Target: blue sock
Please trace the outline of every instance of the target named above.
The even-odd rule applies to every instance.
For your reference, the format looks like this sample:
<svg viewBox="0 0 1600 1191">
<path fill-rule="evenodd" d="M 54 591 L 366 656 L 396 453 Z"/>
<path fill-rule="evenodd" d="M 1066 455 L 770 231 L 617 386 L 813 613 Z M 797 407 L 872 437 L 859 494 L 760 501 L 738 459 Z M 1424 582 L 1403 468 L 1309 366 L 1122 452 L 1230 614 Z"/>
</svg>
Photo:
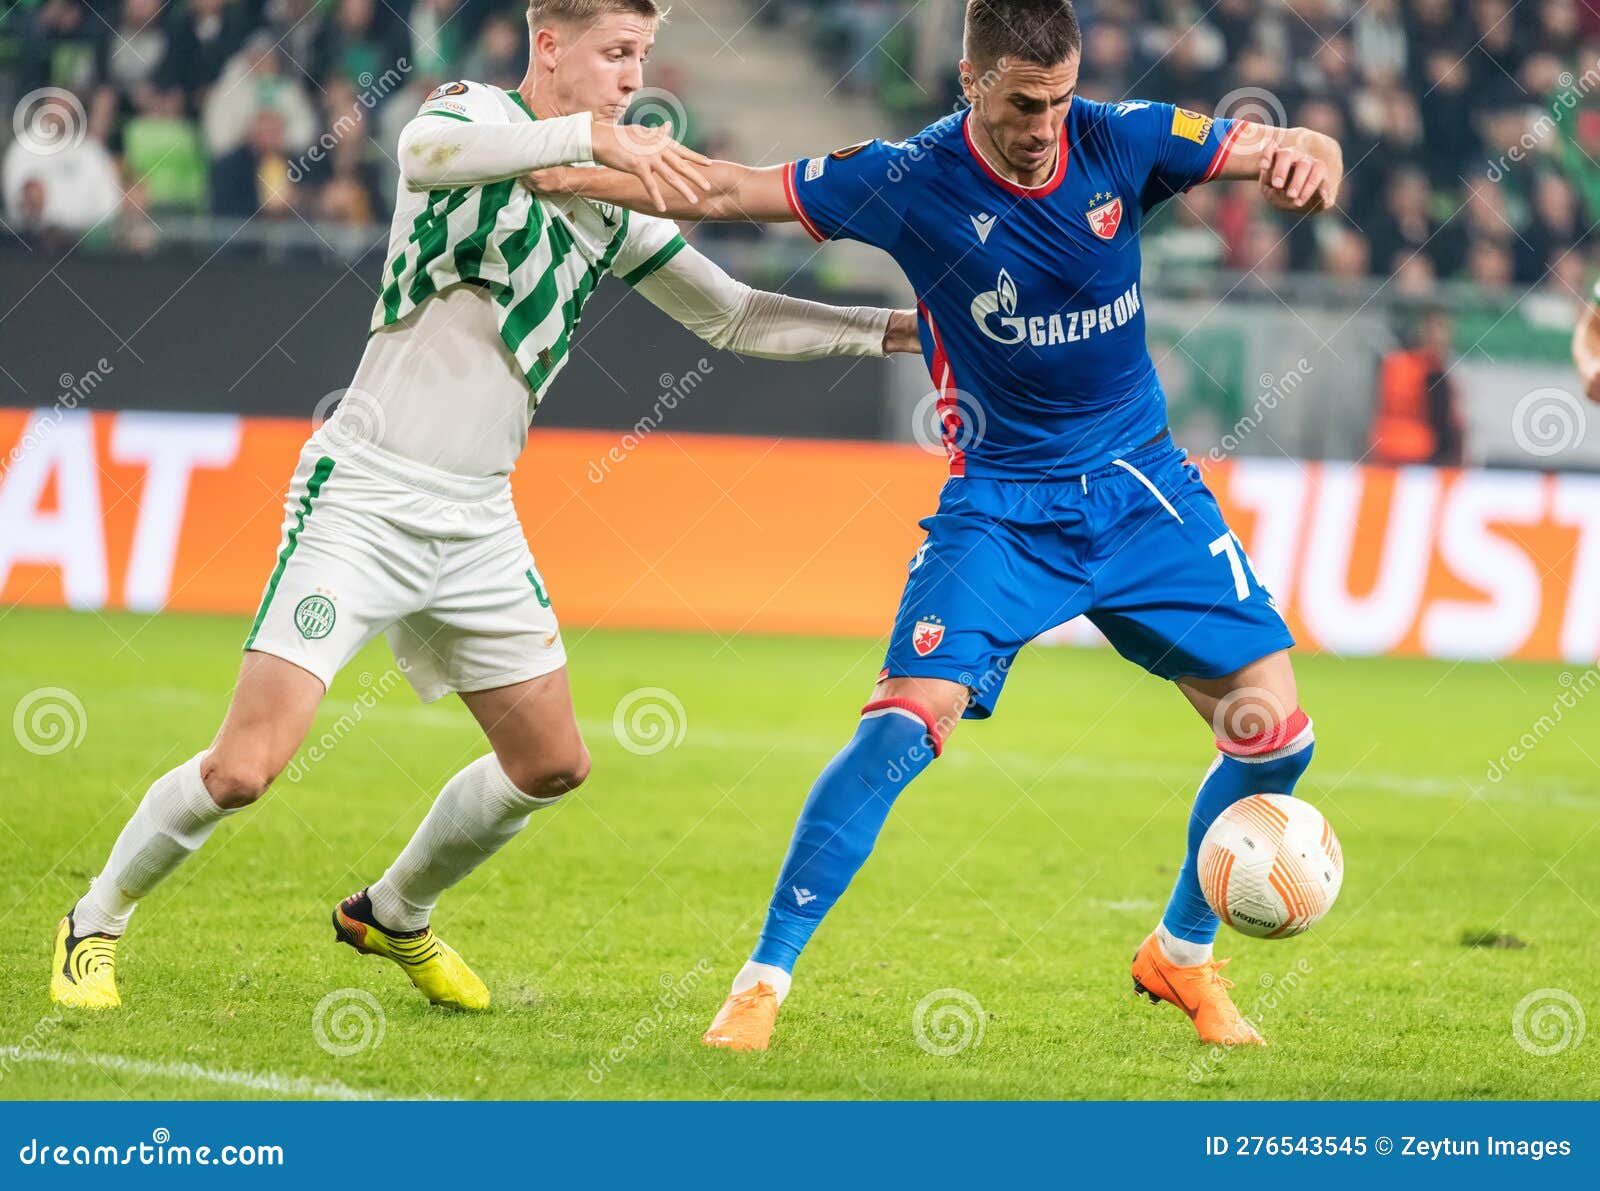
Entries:
<svg viewBox="0 0 1600 1191">
<path fill-rule="evenodd" d="M 887 700 L 868 704 L 853 738 L 819 775 L 800 814 L 752 962 L 773 965 L 791 973 L 802 949 L 869 855 L 899 793 L 939 755 L 924 712 L 907 700 Z"/>
<path fill-rule="evenodd" d="M 1292 794 L 1296 784 L 1310 763 L 1314 747 L 1311 723 L 1298 711 L 1276 733 L 1281 743 L 1267 742 L 1267 749 L 1248 756 L 1222 751 L 1201 785 L 1189 819 L 1186 856 L 1161 922 L 1178 939 L 1201 944 L 1213 942 L 1220 922 L 1202 893 L 1197 872 L 1197 858 L 1201 842 L 1213 821 L 1233 803 L 1257 793 Z"/>
</svg>

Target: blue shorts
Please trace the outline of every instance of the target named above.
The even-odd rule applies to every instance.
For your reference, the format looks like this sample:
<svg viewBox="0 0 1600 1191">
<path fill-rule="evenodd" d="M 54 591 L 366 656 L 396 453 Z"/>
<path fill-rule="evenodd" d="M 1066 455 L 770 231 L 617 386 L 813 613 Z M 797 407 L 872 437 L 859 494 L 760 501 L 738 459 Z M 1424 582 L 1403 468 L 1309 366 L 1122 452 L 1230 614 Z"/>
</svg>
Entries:
<svg viewBox="0 0 1600 1191">
<path fill-rule="evenodd" d="M 1163 679 L 1221 677 L 1295 643 L 1270 594 L 1262 587 L 1197 468 L 1166 438 L 1086 476 L 1047 482 L 966 477 L 947 480 L 937 513 L 919 523 L 928 536 L 913 559 L 885 661 L 884 677 L 933 677 L 958 682 L 973 690 L 968 718 L 991 716 L 1013 660 L 1023 645 L 1050 628 L 1085 614 L 1123 656 Z"/>
</svg>

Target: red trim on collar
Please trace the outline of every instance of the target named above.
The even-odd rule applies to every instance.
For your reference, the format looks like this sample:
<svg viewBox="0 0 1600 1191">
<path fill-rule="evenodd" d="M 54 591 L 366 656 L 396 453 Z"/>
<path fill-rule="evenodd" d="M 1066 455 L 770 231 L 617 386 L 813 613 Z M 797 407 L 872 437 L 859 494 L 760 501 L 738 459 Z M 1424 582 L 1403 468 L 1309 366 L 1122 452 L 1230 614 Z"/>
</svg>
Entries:
<svg viewBox="0 0 1600 1191">
<path fill-rule="evenodd" d="M 974 143 L 970 129 L 971 110 L 962 121 L 964 139 L 974 160 L 989 179 L 1010 193 L 1020 198 L 1041 199 L 1053 193 L 1061 184 L 1064 179 L 1070 154 L 1070 145 L 1066 124 L 1063 124 L 1054 174 L 1048 181 L 1036 187 L 1025 187 L 1003 176 L 987 161 Z"/>
</svg>

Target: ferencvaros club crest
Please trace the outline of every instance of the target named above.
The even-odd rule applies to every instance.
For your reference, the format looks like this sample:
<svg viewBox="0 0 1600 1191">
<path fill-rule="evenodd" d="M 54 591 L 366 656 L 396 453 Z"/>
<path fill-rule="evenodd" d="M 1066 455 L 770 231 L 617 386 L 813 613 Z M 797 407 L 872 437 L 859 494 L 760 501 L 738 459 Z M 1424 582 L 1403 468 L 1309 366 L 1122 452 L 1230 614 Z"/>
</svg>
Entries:
<svg viewBox="0 0 1600 1191">
<path fill-rule="evenodd" d="M 936 649 L 942 641 L 946 629 L 938 617 L 930 617 L 916 622 L 914 627 L 912 645 L 919 656 L 926 657 Z"/>
<path fill-rule="evenodd" d="M 1123 213 L 1122 197 L 1101 191 L 1092 197 L 1086 217 L 1091 230 L 1102 240 L 1111 241 L 1119 228 Z"/>
</svg>

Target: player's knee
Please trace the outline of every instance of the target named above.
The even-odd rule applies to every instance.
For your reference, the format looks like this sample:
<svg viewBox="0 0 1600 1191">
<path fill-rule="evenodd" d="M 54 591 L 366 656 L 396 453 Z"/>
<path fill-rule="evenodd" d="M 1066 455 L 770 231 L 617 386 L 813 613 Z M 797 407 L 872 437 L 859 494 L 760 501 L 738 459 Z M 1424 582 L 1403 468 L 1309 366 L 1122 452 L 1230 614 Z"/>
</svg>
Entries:
<svg viewBox="0 0 1600 1191">
<path fill-rule="evenodd" d="M 504 767 L 513 784 L 529 796 L 543 799 L 563 796 L 576 790 L 587 778 L 591 770 L 591 757 L 586 747 L 579 742 L 572 748 L 536 757 L 520 759 Z"/>
<path fill-rule="evenodd" d="M 1219 746 L 1224 753 L 1247 763 L 1258 772 L 1265 789 L 1288 794 L 1310 765 L 1313 755 L 1314 732 L 1312 723 L 1302 709 L 1296 708 L 1291 715 L 1279 719 L 1269 728 L 1246 739 L 1219 739 Z"/>
<path fill-rule="evenodd" d="M 235 809 L 251 805 L 264 794 L 278 775 L 279 768 L 257 757 L 212 753 L 202 765 L 202 779 L 213 800 L 223 809 Z"/>
</svg>

